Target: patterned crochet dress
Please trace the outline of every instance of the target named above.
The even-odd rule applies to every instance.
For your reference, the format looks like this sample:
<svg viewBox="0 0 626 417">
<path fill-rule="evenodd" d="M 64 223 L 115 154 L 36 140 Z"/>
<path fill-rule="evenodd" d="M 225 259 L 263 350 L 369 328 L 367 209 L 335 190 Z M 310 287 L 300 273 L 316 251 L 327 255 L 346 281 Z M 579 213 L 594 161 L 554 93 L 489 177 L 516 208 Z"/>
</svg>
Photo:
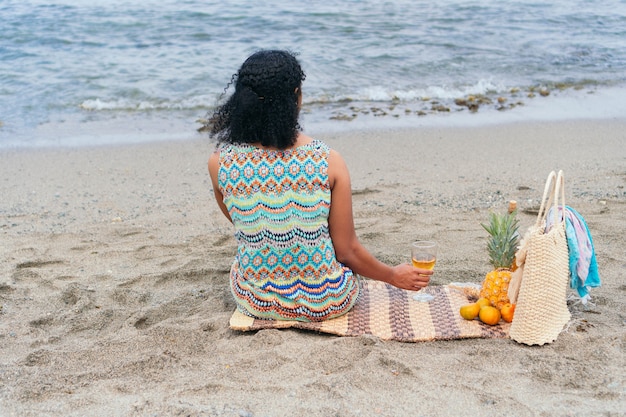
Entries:
<svg viewBox="0 0 626 417">
<path fill-rule="evenodd" d="M 293 149 L 281 151 L 259 149 L 249 145 L 223 145 L 220 149 L 220 162 L 218 185 L 234 225 L 238 249 L 230 274 L 231 290 L 240 311 L 255 318 L 285 320 L 318 321 L 332 318 L 345 314 L 354 304 L 358 295 L 358 281 L 352 271 L 337 261 L 329 233 L 328 220 L 330 205 L 330 189 L 327 171 L 330 148 L 318 139 L 310 143 Z"/>
</svg>

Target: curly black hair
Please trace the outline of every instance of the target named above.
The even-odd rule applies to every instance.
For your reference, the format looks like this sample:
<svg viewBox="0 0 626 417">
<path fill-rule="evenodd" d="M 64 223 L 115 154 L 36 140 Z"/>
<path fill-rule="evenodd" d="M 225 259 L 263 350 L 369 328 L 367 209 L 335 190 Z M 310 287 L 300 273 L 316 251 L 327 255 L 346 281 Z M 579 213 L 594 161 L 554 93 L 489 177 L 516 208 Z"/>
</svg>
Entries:
<svg viewBox="0 0 626 417">
<path fill-rule="evenodd" d="M 217 107 L 207 125 L 211 138 L 217 138 L 218 143 L 259 143 L 264 146 L 284 149 L 294 144 L 301 128 L 298 122 L 299 112 L 299 99 L 305 75 L 295 55 L 291 52 L 278 50 L 262 50 L 250 56 L 233 76 L 225 91 L 234 84 L 236 89 L 223 105 Z"/>
</svg>

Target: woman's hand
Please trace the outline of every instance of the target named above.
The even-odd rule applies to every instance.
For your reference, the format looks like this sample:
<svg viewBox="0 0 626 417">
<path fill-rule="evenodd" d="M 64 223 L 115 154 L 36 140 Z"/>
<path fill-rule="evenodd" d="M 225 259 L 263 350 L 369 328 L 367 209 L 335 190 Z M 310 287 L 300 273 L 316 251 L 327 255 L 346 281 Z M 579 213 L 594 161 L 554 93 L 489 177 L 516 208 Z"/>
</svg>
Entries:
<svg viewBox="0 0 626 417">
<path fill-rule="evenodd" d="M 393 267 L 393 273 L 389 283 L 396 287 L 408 290 L 417 291 L 428 286 L 433 271 L 425 269 L 413 267 L 412 265 L 407 263 L 408 264 L 401 264 Z"/>
</svg>

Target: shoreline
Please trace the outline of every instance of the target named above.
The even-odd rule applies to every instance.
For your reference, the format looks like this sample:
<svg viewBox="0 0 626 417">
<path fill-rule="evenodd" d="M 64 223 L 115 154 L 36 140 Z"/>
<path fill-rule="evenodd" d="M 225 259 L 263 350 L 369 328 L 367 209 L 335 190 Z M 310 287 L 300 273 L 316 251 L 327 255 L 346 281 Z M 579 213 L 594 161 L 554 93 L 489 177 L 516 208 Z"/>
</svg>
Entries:
<svg viewBox="0 0 626 417">
<path fill-rule="evenodd" d="M 344 156 L 351 174 L 355 224 L 360 240 L 379 259 L 392 264 L 408 261 L 408 243 L 419 238 L 436 238 L 442 250 L 432 285 L 481 281 L 489 270 L 485 232 L 480 225 L 492 210 L 506 210 L 508 200 L 518 200 L 521 233 L 536 219 L 530 210 L 541 197 L 548 171 L 561 168 L 565 173 L 566 203 L 577 209 L 589 223 L 598 257 L 602 286 L 591 291 L 592 304 L 584 307 L 571 298 L 572 322 L 553 344 L 530 348 L 507 339 L 474 339 L 417 343 L 384 342 L 369 337 L 342 338 L 295 330 L 265 330 L 244 335 L 227 328 L 234 305 L 228 287 L 228 271 L 236 249 L 231 228 L 213 200 L 206 164 L 214 145 L 208 138 L 106 146 L 0 149 L 0 194 L 0 394 L 0 414 L 27 416 L 240 415 L 254 416 L 403 415 L 503 415 L 515 409 L 518 416 L 620 415 L 626 405 L 624 299 L 626 288 L 623 282 L 626 218 L 626 118 L 608 120 L 524 121 L 476 127 L 422 127 L 340 132 L 305 132 L 326 142 Z"/>
<path fill-rule="evenodd" d="M 531 99 L 517 96 L 523 94 L 511 93 L 509 97 L 501 96 L 504 104 L 498 104 L 496 96 L 489 98 L 493 103 L 482 106 L 475 113 L 467 108 L 467 97 L 444 100 L 435 99 L 418 102 L 364 102 L 352 101 L 330 104 L 305 104 L 301 117 L 301 123 L 305 131 L 311 134 L 327 134 L 421 128 L 466 128 L 496 126 L 514 123 L 561 122 L 587 120 L 591 122 L 601 120 L 619 120 L 626 117 L 626 86 L 596 88 L 555 90 L 545 97 L 537 96 Z M 23 148 L 31 149 L 60 147 L 64 148 L 183 141 L 208 138 L 208 134 L 196 132 L 206 114 L 187 109 L 178 111 L 172 110 L 138 112 L 94 111 L 78 111 L 57 115 L 25 132 L 13 132 L 10 125 L 0 125 L 0 150 Z M 466 104 L 455 104 L 459 99 Z M 445 110 L 435 110 L 440 107 Z"/>
</svg>

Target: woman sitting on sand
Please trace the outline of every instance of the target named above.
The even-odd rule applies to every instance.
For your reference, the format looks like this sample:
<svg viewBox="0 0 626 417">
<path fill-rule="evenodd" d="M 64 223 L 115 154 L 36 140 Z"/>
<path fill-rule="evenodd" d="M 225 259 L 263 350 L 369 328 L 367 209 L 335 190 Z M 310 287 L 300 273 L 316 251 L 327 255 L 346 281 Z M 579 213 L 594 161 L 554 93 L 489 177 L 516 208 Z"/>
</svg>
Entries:
<svg viewBox="0 0 626 417">
<path fill-rule="evenodd" d="M 231 290 L 240 312 L 256 318 L 286 320 L 319 321 L 340 316 L 349 311 L 357 300 L 359 288 L 355 273 L 405 289 L 418 290 L 428 285 L 432 271 L 415 268 L 408 263 L 391 267 L 379 261 L 359 242 L 354 229 L 350 177 L 345 163 L 341 156 L 322 141 L 313 139 L 301 133 L 298 120 L 302 97 L 301 86 L 305 76 L 295 56 L 285 51 L 258 51 L 247 59 L 233 78 L 236 90 L 215 112 L 210 121 L 210 135 L 218 139 L 218 147 L 210 157 L 208 165 L 216 200 L 222 212 L 234 225 L 238 249 L 230 274 Z"/>
</svg>

